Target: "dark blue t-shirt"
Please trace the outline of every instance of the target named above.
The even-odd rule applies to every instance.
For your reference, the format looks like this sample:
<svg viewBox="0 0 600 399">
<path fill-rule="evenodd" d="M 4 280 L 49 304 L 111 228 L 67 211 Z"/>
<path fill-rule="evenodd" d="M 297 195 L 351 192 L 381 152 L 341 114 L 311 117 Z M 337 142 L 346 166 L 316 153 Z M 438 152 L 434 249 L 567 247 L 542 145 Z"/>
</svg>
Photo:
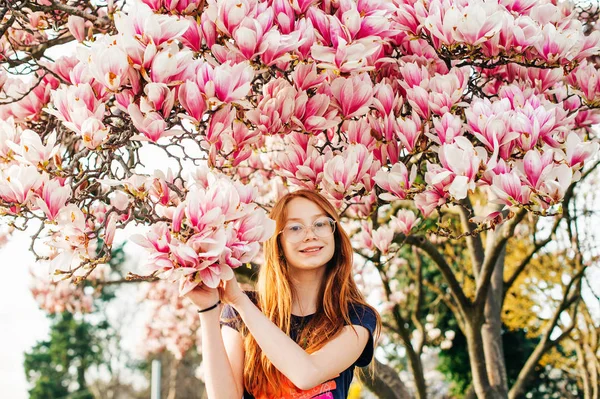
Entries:
<svg viewBox="0 0 600 399">
<path fill-rule="evenodd" d="M 353 378 L 355 366 L 366 367 L 371 361 L 373 356 L 374 348 L 373 337 L 376 326 L 376 316 L 373 311 L 369 308 L 359 304 L 354 304 L 349 307 L 349 313 L 351 324 L 365 327 L 369 332 L 369 339 L 363 351 L 355 363 L 341 373 L 334 380 L 328 381 L 315 388 L 314 395 L 310 396 L 311 399 L 347 399 L 349 387 Z M 233 307 L 226 305 L 221 316 L 221 325 L 226 325 L 240 332 L 242 322 L 241 318 Z M 295 341 L 303 327 L 307 324 L 314 315 L 300 316 L 292 315 L 290 337 Z M 255 398 L 245 390 L 243 399 L 253 399 Z M 249 296 L 254 299 L 253 292 L 248 292 Z"/>
</svg>

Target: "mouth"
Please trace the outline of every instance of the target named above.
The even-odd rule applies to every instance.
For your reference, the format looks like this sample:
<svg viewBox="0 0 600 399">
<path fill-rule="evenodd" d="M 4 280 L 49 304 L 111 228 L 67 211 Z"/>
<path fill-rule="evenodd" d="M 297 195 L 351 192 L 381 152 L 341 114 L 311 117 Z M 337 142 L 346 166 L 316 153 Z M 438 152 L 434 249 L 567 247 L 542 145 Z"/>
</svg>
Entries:
<svg viewBox="0 0 600 399">
<path fill-rule="evenodd" d="M 311 247 L 298 251 L 305 254 L 313 254 L 318 253 L 322 250 L 323 246 L 319 246 L 317 247 Z"/>
</svg>

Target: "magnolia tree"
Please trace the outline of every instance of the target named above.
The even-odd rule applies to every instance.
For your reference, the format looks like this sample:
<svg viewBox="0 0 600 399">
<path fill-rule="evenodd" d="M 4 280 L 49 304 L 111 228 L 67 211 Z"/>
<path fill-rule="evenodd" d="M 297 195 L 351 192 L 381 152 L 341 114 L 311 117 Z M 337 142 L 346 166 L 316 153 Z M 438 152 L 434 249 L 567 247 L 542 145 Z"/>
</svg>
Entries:
<svg viewBox="0 0 600 399">
<path fill-rule="evenodd" d="M 41 262 L 48 262 L 56 278 L 80 282 L 109 260 L 115 235 L 148 249 L 147 275 L 130 275 L 131 279 L 176 281 L 180 295 L 203 283 L 213 288 L 259 257 L 260 244 L 273 234 L 274 226 L 265 213 L 281 193 L 301 187 L 320 191 L 339 209 L 360 253 L 380 268 L 399 267 L 398 246 L 412 246 L 441 270 L 457 322 L 467 338 L 474 390 L 479 397 L 507 397 L 508 391 L 499 327 L 504 252 L 509 238 L 526 216 L 558 216 L 566 192 L 589 170 L 598 148 L 592 126 L 600 120 L 599 74 L 593 58 L 598 55 L 600 34 L 594 30 L 595 7 L 585 16 L 569 2 L 500 0 L 496 1 L 205 0 L 14 0 L 0 7 L 0 206 L 5 224 L 17 229 L 35 228 L 31 248 Z M 475 288 L 470 295 L 437 244 L 448 239 L 465 241 Z M 418 398 L 425 398 L 426 387 L 420 355 L 407 346 Z M 127 238 L 128 225 L 145 225 L 144 233 Z M 460 215 L 460 227 L 450 226 L 447 215 Z M 396 286 L 387 299 L 408 289 Z"/>
</svg>

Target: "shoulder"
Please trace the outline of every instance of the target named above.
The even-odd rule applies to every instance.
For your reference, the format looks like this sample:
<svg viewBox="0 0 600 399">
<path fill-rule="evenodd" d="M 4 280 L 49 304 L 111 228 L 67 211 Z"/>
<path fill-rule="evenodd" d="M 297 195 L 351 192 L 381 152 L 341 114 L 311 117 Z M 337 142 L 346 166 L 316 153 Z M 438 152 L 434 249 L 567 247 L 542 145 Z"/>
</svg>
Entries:
<svg viewBox="0 0 600 399">
<path fill-rule="evenodd" d="M 374 334 L 377 324 L 377 314 L 375 310 L 369 306 L 363 304 L 357 303 L 350 303 L 348 306 L 349 317 L 352 324 L 362 326 L 368 329 L 371 334 Z"/>
<path fill-rule="evenodd" d="M 378 322 L 378 314 L 374 309 L 367 305 L 359 303 L 350 303 L 348 306 L 349 317 L 351 323 L 345 323 L 354 326 L 360 326 L 366 328 L 369 333 L 369 338 L 361 354 L 355 363 L 356 366 L 363 367 L 369 364 L 373 358 L 374 348 L 374 337 Z"/>
</svg>

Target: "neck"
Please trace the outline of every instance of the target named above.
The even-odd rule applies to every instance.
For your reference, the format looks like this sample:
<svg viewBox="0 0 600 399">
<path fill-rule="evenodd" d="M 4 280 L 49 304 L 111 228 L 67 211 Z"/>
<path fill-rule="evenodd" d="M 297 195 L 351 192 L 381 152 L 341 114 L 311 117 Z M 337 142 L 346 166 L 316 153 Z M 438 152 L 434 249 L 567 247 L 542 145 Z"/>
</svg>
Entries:
<svg viewBox="0 0 600 399">
<path fill-rule="evenodd" d="M 292 314 L 300 316 L 303 316 L 315 313 L 317 309 L 317 307 L 321 285 L 325 272 L 325 266 L 316 270 L 296 271 L 291 277 L 291 281 L 293 289 L 292 308 Z"/>
</svg>

